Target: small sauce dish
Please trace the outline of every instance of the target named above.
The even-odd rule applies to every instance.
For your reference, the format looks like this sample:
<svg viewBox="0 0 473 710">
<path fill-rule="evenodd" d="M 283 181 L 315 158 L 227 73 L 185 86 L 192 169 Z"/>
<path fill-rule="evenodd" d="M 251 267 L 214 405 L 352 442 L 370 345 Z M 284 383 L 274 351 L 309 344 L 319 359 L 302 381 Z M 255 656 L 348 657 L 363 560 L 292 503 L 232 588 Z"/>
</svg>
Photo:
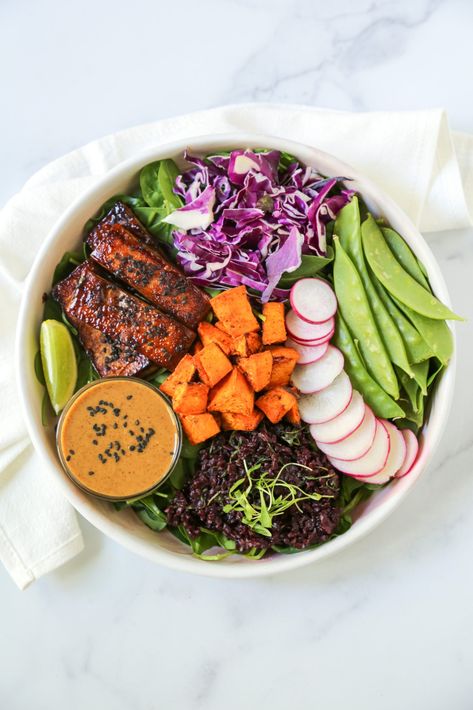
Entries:
<svg viewBox="0 0 473 710">
<path fill-rule="evenodd" d="M 62 413 L 57 428 L 56 441 L 60 459 L 66 473 L 77 486 L 91 495 L 110 501 L 121 501 L 146 495 L 165 482 L 172 472 L 179 457 L 182 444 L 182 435 L 180 423 L 166 397 L 153 385 L 140 379 L 128 377 L 111 377 L 97 380 L 81 388 L 69 401 Z"/>
</svg>

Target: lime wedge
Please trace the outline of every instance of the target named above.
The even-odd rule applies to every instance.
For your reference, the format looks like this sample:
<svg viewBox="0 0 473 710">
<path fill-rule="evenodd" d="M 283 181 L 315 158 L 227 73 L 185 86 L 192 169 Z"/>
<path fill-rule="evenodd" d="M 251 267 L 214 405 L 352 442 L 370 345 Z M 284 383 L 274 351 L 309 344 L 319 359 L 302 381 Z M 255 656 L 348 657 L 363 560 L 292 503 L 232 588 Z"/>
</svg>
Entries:
<svg viewBox="0 0 473 710">
<path fill-rule="evenodd" d="M 41 323 L 40 336 L 40 353 L 46 386 L 52 406 L 57 415 L 61 411 L 74 392 L 77 379 L 77 363 L 71 334 L 65 325 L 55 320 L 46 320 Z"/>
</svg>

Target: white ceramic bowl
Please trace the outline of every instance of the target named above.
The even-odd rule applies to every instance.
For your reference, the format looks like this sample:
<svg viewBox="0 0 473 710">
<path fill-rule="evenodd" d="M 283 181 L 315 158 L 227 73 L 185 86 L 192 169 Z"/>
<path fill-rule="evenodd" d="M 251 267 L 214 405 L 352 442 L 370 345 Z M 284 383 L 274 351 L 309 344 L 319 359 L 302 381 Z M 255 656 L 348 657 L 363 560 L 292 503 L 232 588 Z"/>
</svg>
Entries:
<svg viewBox="0 0 473 710">
<path fill-rule="evenodd" d="M 26 283 L 17 329 L 16 352 L 16 371 L 23 409 L 30 436 L 47 469 L 74 507 L 99 530 L 138 554 L 169 567 L 203 575 L 219 577 L 254 577 L 285 571 L 320 560 L 351 544 L 373 529 L 397 506 L 419 477 L 432 457 L 446 423 L 453 393 L 455 366 L 455 355 L 435 392 L 430 414 L 420 438 L 420 454 L 412 472 L 406 477 L 393 483 L 372 497 L 348 532 L 316 549 L 291 555 L 276 555 L 257 561 L 235 555 L 218 562 L 205 562 L 192 556 L 188 549 L 169 533 L 155 533 L 142 524 L 132 511 L 115 511 L 111 505 L 89 497 L 71 483 L 61 467 L 56 451 L 53 429 L 42 427 L 40 412 L 43 389 L 35 378 L 33 363 L 38 346 L 38 336 L 42 313 L 42 294 L 49 290 L 54 267 L 65 251 L 76 248 L 80 244 L 83 225 L 99 208 L 104 201 L 115 194 L 126 192 L 135 184 L 141 167 L 154 160 L 180 157 L 187 146 L 194 152 L 208 153 L 230 148 L 264 148 L 285 150 L 327 176 L 343 176 L 353 179 L 352 186 L 361 193 L 373 214 L 384 216 L 405 239 L 427 268 L 431 284 L 437 296 L 449 306 L 449 295 L 437 262 L 421 235 L 401 209 L 377 187 L 331 155 L 297 143 L 262 135 L 242 134 L 199 137 L 154 148 L 120 164 L 77 200 L 63 215 L 42 245 Z"/>
</svg>

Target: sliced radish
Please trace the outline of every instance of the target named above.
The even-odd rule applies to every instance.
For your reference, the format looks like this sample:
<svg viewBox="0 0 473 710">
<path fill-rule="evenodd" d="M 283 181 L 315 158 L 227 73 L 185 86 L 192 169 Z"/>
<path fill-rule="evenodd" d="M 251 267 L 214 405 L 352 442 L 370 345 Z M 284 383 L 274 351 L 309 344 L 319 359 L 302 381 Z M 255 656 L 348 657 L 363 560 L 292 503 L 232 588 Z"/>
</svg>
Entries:
<svg viewBox="0 0 473 710">
<path fill-rule="evenodd" d="M 290 336 L 298 340 L 307 341 L 321 340 L 327 337 L 330 332 L 334 329 L 334 319 L 330 318 L 322 324 L 312 324 L 305 321 L 298 317 L 294 310 L 290 310 L 286 315 L 286 327 Z"/>
<path fill-rule="evenodd" d="M 365 404 L 365 412 L 362 424 L 351 434 L 341 441 L 334 443 L 324 443 L 316 441 L 318 448 L 327 455 L 345 461 L 353 461 L 365 455 L 371 447 L 375 436 L 377 424 L 376 418 L 370 407 Z"/>
<path fill-rule="evenodd" d="M 368 482 L 374 484 L 384 484 L 390 480 L 400 468 L 404 460 L 406 452 L 406 446 L 401 431 L 393 424 L 386 420 L 380 420 L 388 432 L 390 440 L 390 445 L 389 454 L 383 469 L 374 476 L 369 477 Z"/>
<path fill-rule="evenodd" d="M 344 363 L 343 355 L 339 349 L 333 346 L 329 345 L 325 354 L 319 360 L 314 363 L 301 366 L 297 365 L 292 374 L 292 382 L 301 393 L 308 394 L 317 392 L 329 386 L 338 375 L 342 372 Z"/>
<path fill-rule="evenodd" d="M 347 461 L 328 456 L 329 461 L 335 468 L 343 473 L 354 477 L 366 479 L 368 482 L 383 469 L 388 457 L 390 448 L 390 438 L 387 429 L 380 420 L 377 420 L 375 435 L 371 446 L 367 452 L 361 457 L 352 461 Z"/>
<path fill-rule="evenodd" d="M 299 411 L 303 421 L 310 424 L 322 423 L 331 420 L 343 412 L 348 406 L 351 400 L 353 391 L 350 379 L 343 370 L 328 387 L 316 393 L 307 395 L 302 395 L 298 401 Z"/>
<path fill-rule="evenodd" d="M 405 429 L 401 431 L 401 433 L 404 439 L 406 446 L 406 455 L 403 463 L 399 470 L 394 477 L 401 478 L 409 473 L 417 457 L 419 446 L 417 438 L 413 432 L 409 429 Z"/>
<path fill-rule="evenodd" d="M 322 323 L 328 320 L 334 316 L 337 310 L 337 302 L 335 294 L 333 290 L 327 282 L 317 278 L 304 278 L 296 282 L 293 286 L 290 293 L 290 303 L 292 308 L 299 318 L 309 323 L 316 324 Z"/>
<path fill-rule="evenodd" d="M 286 342 L 286 346 L 292 348 L 299 353 L 298 365 L 305 365 L 313 363 L 320 359 L 326 352 L 328 347 L 328 341 L 320 345 L 303 345 L 292 339 L 288 339 Z"/>
<path fill-rule="evenodd" d="M 344 411 L 332 420 L 319 424 L 311 424 L 310 429 L 313 438 L 319 443 L 332 444 L 340 441 L 356 431 L 363 421 L 365 413 L 365 406 L 363 398 L 359 392 L 353 390 L 353 395 L 350 403 Z"/>
<path fill-rule="evenodd" d="M 332 330 L 326 335 L 321 338 L 316 339 L 312 340 L 304 340 L 291 335 L 290 339 L 299 344 L 305 346 L 310 347 L 314 347 L 325 344 L 329 342 L 333 336 L 336 328 L 332 328 Z"/>
</svg>

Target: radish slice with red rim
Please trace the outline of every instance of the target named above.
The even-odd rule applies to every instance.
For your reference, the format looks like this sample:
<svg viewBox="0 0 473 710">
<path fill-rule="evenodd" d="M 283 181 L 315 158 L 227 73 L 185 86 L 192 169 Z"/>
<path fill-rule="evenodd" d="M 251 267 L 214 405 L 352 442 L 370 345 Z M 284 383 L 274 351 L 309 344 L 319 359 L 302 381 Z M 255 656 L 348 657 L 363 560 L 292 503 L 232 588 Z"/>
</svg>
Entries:
<svg viewBox="0 0 473 710">
<path fill-rule="evenodd" d="M 334 330 L 335 323 L 333 318 L 330 318 L 322 324 L 312 324 L 305 321 L 298 317 L 296 313 L 291 309 L 286 315 L 286 327 L 290 336 L 303 341 L 321 340 L 329 335 L 330 332 Z"/>
<path fill-rule="evenodd" d="M 300 319 L 310 324 L 320 324 L 332 318 L 335 314 L 337 310 L 337 301 L 334 291 L 328 283 L 318 278 L 303 278 L 296 282 L 291 289 L 290 296 L 290 303 L 292 308 Z"/>
<path fill-rule="evenodd" d="M 292 382 L 299 391 L 304 394 L 308 394 L 320 391 L 328 387 L 343 370 L 344 360 L 343 355 L 339 349 L 329 345 L 325 354 L 318 360 L 314 363 L 303 365 L 296 365 L 291 378 Z"/>
<path fill-rule="evenodd" d="M 319 345 L 323 345 L 329 342 L 334 335 L 335 329 L 333 328 L 327 335 L 321 338 L 313 340 L 304 340 L 296 337 L 289 333 L 290 339 L 299 344 L 304 346 L 311 347 L 315 347 Z"/>
<path fill-rule="evenodd" d="M 362 424 L 350 435 L 338 442 L 328 444 L 316 441 L 318 448 L 329 457 L 334 457 L 340 460 L 347 461 L 353 461 L 365 455 L 371 447 L 373 443 L 376 431 L 377 425 L 376 417 L 369 407 L 365 404 L 365 412 Z"/>
<path fill-rule="evenodd" d="M 417 457 L 419 445 L 416 435 L 410 429 L 405 429 L 400 431 L 404 439 L 406 446 L 406 455 L 402 465 L 394 477 L 401 478 L 407 475 L 411 470 Z"/>
<path fill-rule="evenodd" d="M 380 423 L 383 424 L 387 431 L 390 439 L 390 445 L 389 454 L 383 469 L 374 476 L 369 477 L 367 480 L 370 484 L 375 484 L 382 485 L 392 479 L 401 466 L 405 458 L 406 450 L 406 446 L 401 431 L 393 424 L 386 420 L 380 420 Z"/>
<path fill-rule="evenodd" d="M 310 430 L 313 437 L 318 443 L 333 444 L 344 439 L 358 429 L 364 420 L 365 410 L 365 404 L 363 398 L 359 392 L 355 390 L 350 403 L 344 411 L 332 420 L 323 423 L 310 425 Z"/>
<path fill-rule="evenodd" d="M 286 342 L 286 347 L 294 348 L 299 355 L 298 365 L 305 365 L 313 363 L 317 361 L 326 353 L 328 346 L 328 341 L 320 345 L 303 345 L 297 341 L 289 338 Z"/>
<path fill-rule="evenodd" d="M 350 403 L 353 391 L 350 379 L 343 370 L 328 387 L 316 393 L 307 395 L 302 395 L 298 401 L 299 411 L 303 421 L 310 424 L 326 422 L 334 418 L 344 411 Z"/>
<path fill-rule="evenodd" d="M 390 438 L 387 429 L 380 420 L 377 420 L 375 435 L 370 449 L 361 457 L 352 461 L 347 461 L 339 459 L 335 457 L 327 457 L 334 468 L 341 472 L 354 477 L 366 479 L 366 483 L 384 468 L 389 454 L 390 446 Z"/>
</svg>

